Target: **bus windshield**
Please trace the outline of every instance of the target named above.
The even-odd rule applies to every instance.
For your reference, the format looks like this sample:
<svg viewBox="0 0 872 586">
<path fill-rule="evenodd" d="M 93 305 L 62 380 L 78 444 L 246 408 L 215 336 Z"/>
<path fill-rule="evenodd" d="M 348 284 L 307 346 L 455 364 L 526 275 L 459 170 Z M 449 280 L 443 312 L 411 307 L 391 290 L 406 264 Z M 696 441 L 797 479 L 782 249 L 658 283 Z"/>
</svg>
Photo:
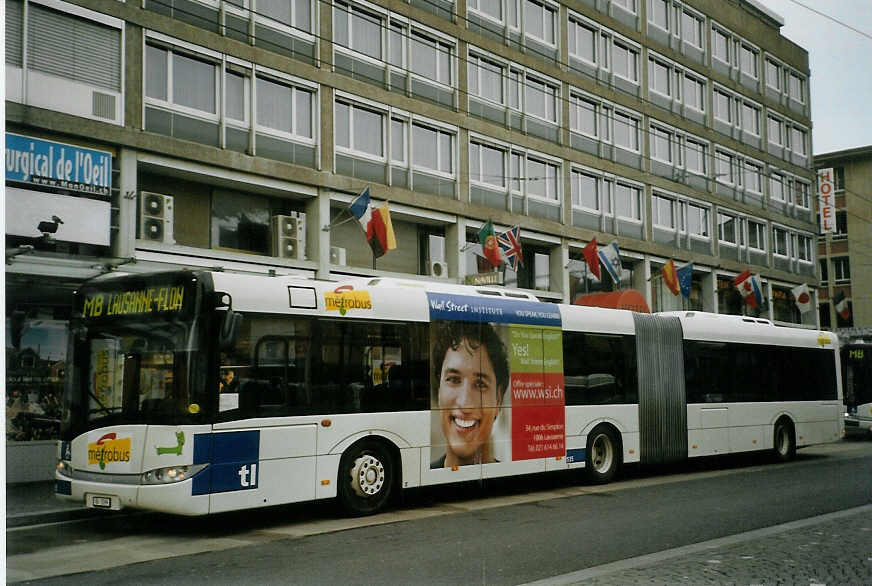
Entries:
<svg viewBox="0 0 872 586">
<path fill-rule="evenodd" d="M 109 328 L 99 328 L 87 335 L 81 347 L 87 357 L 87 375 L 83 389 L 87 406 L 85 419 L 89 427 L 96 426 L 105 418 L 127 422 L 153 422 L 174 423 L 188 414 L 199 411 L 197 401 L 191 396 L 189 380 L 195 375 L 191 371 L 198 350 L 195 337 L 190 327 L 184 323 L 153 322 L 131 324 Z"/>
<path fill-rule="evenodd" d="M 206 394 L 209 350 L 204 331 L 210 321 L 197 310 L 199 297 L 198 280 L 189 273 L 171 273 L 155 278 L 129 277 L 90 286 L 76 295 L 72 340 L 73 366 L 65 398 L 61 436 L 71 437 L 88 430 L 111 425 L 141 423 L 171 425 L 203 422 L 211 410 L 211 399 Z"/>
</svg>

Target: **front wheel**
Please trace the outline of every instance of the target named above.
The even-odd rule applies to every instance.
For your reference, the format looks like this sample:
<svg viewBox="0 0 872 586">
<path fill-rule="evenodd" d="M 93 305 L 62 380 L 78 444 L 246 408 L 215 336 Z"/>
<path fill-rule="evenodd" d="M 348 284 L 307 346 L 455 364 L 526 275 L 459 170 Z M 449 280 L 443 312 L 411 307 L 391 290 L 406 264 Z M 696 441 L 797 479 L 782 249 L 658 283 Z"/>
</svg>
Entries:
<svg viewBox="0 0 872 586">
<path fill-rule="evenodd" d="M 780 462 L 786 462 L 794 459 L 796 452 L 796 445 L 793 427 L 788 421 L 782 419 L 777 422 L 774 431 L 774 441 L 773 452 L 776 460 Z"/>
<path fill-rule="evenodd" d="M 362 441 L 345 452 L 341 458 L 339 472 L 338 496 L 343 508 L 349 513 L 356 516 L 372 514 L 382 510 L 389 500 L 394 482 L 393 475 L 393 463 L 390 453 L 382 443 L 375 441 Z"/>
<path fill-rule="evenodd" d="M 601 426 L 596 428 L 589 434 L 587 439 L 585 472 L 589 481 L 596 484 L 604 484 L 610 482 L 616 475 L 620 467 L 622 459 L 622 450 L 619 438 L 613 428 L 606 426 Z"/>
</svg>

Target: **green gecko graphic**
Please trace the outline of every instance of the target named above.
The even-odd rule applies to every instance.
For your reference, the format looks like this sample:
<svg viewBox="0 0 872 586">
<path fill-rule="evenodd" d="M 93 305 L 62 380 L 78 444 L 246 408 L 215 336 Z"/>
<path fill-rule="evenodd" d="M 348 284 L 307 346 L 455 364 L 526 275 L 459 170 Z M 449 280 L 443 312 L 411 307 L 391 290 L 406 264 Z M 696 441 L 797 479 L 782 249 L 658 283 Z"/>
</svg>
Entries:
<svg viewBox="0 0 872 586">
<path fill-rule="evenodd" d="M 177 444 L 175 447 L 156 447 L 157 455 L 172 454 L 180 456 L 182 453 L 183 446 L 185 442 L 184 432 L 179 431 L 176 432 Z"/>
</svg>

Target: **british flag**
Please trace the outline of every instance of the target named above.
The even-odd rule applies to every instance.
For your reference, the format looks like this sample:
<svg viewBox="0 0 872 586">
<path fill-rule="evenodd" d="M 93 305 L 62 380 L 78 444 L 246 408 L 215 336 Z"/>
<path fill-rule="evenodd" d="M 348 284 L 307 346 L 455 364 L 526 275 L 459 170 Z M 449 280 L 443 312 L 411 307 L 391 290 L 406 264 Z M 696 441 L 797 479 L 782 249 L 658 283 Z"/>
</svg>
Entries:
<svg viewBox="0 0 872 586">
<path fill-rule="evenodd" d="M 510 266 L 513 271 L 517 271 L 519 266 L 523 266 L 522 247 L 520 237 L 520 226 L 516 225 L 497 237 L 498 243 L 506 263 Z"/>
</svg>

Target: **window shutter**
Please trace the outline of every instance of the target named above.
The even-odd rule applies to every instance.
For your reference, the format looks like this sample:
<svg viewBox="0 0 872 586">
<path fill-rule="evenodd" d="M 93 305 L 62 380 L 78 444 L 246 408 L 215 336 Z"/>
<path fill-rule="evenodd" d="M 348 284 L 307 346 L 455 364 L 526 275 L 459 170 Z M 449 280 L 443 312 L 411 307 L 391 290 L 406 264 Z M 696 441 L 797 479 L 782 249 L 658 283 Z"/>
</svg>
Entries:
<svg viewBox="0 0 872 586">
<path fill-rule="evenodd" d="M 5 59 L 6 63 L 16 67 L 22 67 L 22 33 L 23 3 L 19 0 L 6 0 L 5 4 L 6 18 L 6 26 Z"/>
<path fill-rule="evenodd" d="M 36 71 L 120 92 L 121 67 L 120 30 L 31 4 L 29 15 L 28 36 L 28 66 Z"/>
</svg>

